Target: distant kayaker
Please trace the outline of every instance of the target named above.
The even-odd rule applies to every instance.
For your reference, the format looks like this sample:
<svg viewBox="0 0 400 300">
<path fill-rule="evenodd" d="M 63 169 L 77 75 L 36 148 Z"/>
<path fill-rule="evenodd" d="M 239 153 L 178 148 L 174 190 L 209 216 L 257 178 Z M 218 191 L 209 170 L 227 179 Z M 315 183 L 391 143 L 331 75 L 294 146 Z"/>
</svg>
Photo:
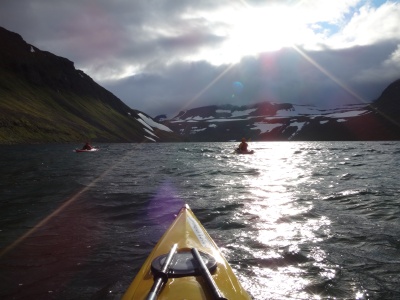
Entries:
<svg viewBox="0 0 400 300">
<path fill-rule="evenodd" d="M 245 138 L 242 138 L 242 142 L 240 143 L 239 148 L 238 146 L 239 151 L 243 152 L 247 152 L 248 151 L 247 147 L 248 149 L 248 145 Z"/>
<path fill-rule="evenodd" d="M 94 148 L 87 142 L 86 142 L 82 149 L 83 150 L 90 150 Z"/>
</svg>

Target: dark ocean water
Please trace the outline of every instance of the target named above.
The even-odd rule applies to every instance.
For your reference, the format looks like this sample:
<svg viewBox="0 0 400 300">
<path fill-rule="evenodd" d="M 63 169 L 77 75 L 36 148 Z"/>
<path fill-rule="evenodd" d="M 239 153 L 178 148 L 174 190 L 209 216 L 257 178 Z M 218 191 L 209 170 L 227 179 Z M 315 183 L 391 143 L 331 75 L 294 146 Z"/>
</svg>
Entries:
<svg viewBox="0 0 400 300">
<path fill-rule="evenodd" d="M 70 145 L 0 146 L 0 299 L 120 299 L 147 256 L 183 204 L 187 203 L 217 243 L 244 286 L 255 299 L 400 299 L 400 187 L 399 182 L 400 142 L 308 142 L 254 143 L 249 146 L 257 152 L 253 155 L 234 155 L 234 143 L 140 144 L 102 144 L 98 153 L 73 153 Z"/>
</svg>

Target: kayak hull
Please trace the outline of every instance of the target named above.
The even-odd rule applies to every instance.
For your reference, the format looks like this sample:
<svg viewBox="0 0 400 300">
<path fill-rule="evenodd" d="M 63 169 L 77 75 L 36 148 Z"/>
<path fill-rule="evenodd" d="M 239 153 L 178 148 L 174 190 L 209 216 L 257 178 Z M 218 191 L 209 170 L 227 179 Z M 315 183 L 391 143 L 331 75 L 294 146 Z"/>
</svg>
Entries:
<svg viewBox="0 0 400 300">
<path fill-rule="evenodd" d="M 254 150 L 246 151 L 242 151 L 238 149 L 235 149 L 235 153 L 240 154 L 254 154 Z"/>
<path fill-rule="evenodd" d="M 152 264 L 155 259 L 161 255 L 169 253 L 173 245 L 177 244 L 178 253 L 186 253 L 193 248 L 197 249 L 202 255 L 214 257 L 216 263 L 216 267 L 211 273 L 216 285 L 223 296 L 227 299 L 252 299 L 241 285 L 227 261 L 223 256 L 215 243 L 195 216 L 188 206 L 184 206 L 179 212 L 175 220 L 158 242 L 144 263 L 133 281 L 125 293 L 122 299 L 127 300 L 135 299 L 136 300 L 145 299 L 151 289 L 154 282 L 154 278 L 152 270 Z M 182 299 L 201 300 L 212 299 L 212 293 L 204 277 L 200 274 L 189 276 L 180 276 L 172 278 L 170 276 L 156 299 L 162 300 L 171 299 L 177 300 Z"/>
<path fill-rule="evenodd" d="M 79 153 L 92 152 L 96 152 L 100 150 L 96 148 L 94 148 L 89 150 L 79 149 L 75 149 L 74 152 Z"/>
</svg>

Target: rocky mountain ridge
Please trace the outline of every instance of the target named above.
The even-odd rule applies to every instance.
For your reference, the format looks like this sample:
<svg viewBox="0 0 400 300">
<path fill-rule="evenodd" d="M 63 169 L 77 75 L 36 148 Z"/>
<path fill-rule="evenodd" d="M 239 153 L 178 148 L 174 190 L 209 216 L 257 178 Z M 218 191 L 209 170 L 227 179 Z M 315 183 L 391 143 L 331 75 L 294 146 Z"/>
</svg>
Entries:
<svg viewBox="0 0 400 300">
<path fill-rule="evenodd" d="M 281 104 L 265 102 L 240 107 L 229 105 L 200 107 L 181 112 L 170 120 L 159 120 L 164 124 L 181 135 L 185 141 L 237 141 L 244 137 L 249 138 L 254 141 L 285 141 L 289 140 L 306 141 L 316 141 L 385 140 L 400 140 L 400 79 L 388 86 L 379 98 L 371 104 L 365 104 L 349 105 L 333 109 L 323 109 L 309 105 L 296 105 L 288 103 Z"/>
<path fill-rule="evenodd" d="M 87 140 L 102 142 L 119 142 L 176 141 L 181 139 L 164 125 L 157 123 L 144 113 L 130 108 L 114 95 L 99 85 L 83 71 L 75 69 L 73 62 L 67 59 L 39 49 L 25 42 L 21 36 L 0 27 L 0 41 L 2 45 L 0 49 L 0 143 L 7 143 L 80 142 Z"/>
</svg>

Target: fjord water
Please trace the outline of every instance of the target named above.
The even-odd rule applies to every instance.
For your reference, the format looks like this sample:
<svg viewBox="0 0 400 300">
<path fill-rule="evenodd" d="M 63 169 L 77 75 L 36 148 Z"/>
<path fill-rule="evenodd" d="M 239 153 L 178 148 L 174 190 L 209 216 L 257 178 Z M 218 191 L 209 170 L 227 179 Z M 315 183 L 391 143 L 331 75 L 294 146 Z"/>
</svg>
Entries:
<svg viewBox="0 0 400 300">
<path fill-rule="evenodd" d="M 101 151 L 94 153 L 74 153 L 72 145 L 0 146 L 0 299 L 120 299 L 147 256 L 181 207 L 187 202 L 218 245 L 244 286 L 255 299 L 400 299 L 400 186 L 398 180 L 398 170 L 400 166 L 400 142 L 252 142 L 249 147 L 257 152 L 253 155 L 232 154 L 236 143 L 119 144 L 101 144 Z"/>
</svg>

